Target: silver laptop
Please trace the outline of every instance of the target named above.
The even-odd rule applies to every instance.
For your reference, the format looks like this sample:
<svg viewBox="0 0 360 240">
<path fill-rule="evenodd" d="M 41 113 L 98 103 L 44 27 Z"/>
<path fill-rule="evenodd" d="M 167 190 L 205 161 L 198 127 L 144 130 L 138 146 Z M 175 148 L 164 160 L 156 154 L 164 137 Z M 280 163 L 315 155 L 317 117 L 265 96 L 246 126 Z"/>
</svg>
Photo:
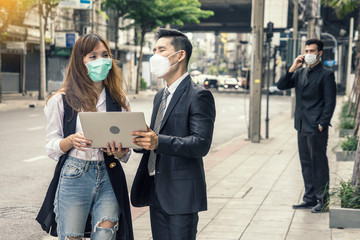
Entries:
<svg viewBox="0 0 360 240">
<path fill-rule="evenodd" d="M 92 140 L 91 148 L 106 148 L 106 144 L 114 141 L 116 147 L 120 142 L 123 148 L 139 148 L 139 146 L 132 143 L 134 136 L 130 136 L 132 131 L 147 131 L 144 115 L 144 113 L 140 112 L 80 112 L 79 116 L 83 130 L 84 135 L 86 139 Z"/>
</svg>

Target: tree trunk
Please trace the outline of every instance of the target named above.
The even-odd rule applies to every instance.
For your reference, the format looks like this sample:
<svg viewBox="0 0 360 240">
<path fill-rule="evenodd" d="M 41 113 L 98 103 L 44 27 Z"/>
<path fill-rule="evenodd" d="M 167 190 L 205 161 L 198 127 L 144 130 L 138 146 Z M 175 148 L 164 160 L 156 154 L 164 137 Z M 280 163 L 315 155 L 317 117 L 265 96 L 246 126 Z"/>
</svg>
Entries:
<svg viewBox="0 0 360 240">
<path fill-rule="evenodd" d="M 1 51 L 3 40 L 1 34 L 6 30 L 9 23 L 9 19 L 8 21 L 7 19 L 0 29 L 0 103 L 2 103 L 2 68 L 1 55 Z"/>
<path fill-rule="evenodd" d="M 46 71 L 45 52 L 45 38 L 44 34 L 45 34 L 44 30 L 43 21 L 43 15 L 42 6 L 39 0 L 39 15 L 40 27 L 39 25 L 40 33 L 40 77 L 39 92 L 38 99 L 40 100 L 44 100 L 46 96 Z"/>
<path fill-rule="evenodd" d="M 140 50 L 140 54 L 139 58 L 137 71 L 136 84 L 136 88 L 135 92 L 137 95 L 139 91 L 140 79 L 141 67 L 143 55 L 143 51 L 141 50 L 143 50 L 144 40 L 146 32 L 144 28 L 142 28 L 141 35 Z"/>
<path fill-rule="evenodd" d="M 355 136 L 359 136 L 359 132 L 360 118 L 360 110 L 359 106 L 360 100 L 360 43 L 359 39 L 356 43 L 356 67 L 355 78 L 357 83 L 356 86 L 356 104 L 355 109 L 356 123 L 354 131 Z M 360 173 L 360 149 L 359 145 L 360 143 L 358 143 L 355 160 L 354 161 L 354 165 L 352 179 L 352 184 L 355 185 L 359 185 Z M 360 33 L 360 19 L 359 17 L 358 24 L 358 30 Z M 360 7 L 358 14 L 360 18 Z"/>
<path fill-rule="evenodd" d="M 2 44 L 0 40 L 0 103 L 2 103 L 2 70 L 1 55 L 1 44 Z"/>
</svg>

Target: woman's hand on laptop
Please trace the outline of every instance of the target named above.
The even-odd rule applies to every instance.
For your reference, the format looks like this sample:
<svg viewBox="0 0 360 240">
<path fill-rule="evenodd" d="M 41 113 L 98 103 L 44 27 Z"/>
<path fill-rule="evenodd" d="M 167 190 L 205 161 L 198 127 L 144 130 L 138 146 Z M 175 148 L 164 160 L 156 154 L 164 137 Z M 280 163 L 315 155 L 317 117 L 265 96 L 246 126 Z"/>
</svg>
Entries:
<svg viewBox="0 0 360 240">
<path fill-rule="evenodd" d="M 102 148 L 100 150 L 107 153 L 109 157 L 110 156 L 115 155 L 113 156 L 117 159 L 123 158 L 129 151 L 129 148 L 122 148 L 121 142 L 120 144 L 119 142 L 116 148 L 115 146 L 115 142 L 113 140 L 110 145 L 110 143 L 107 143 L 107 147 L 106 149 Z"/>
<path fill-rule="evenodd" d="M 78 132 L 70 135 L 64 139 L 60 142 L 60 147 L 63 152 L 67 152 L 69 150 L 73 147 L 78 150 L 82 151 L 86 151 L 87 149 L 85 148 L 90 148 L 91 146 L 91 140 L 89 140 L 85 138 L 83 133 L 82 132 Z"/>
</svg>

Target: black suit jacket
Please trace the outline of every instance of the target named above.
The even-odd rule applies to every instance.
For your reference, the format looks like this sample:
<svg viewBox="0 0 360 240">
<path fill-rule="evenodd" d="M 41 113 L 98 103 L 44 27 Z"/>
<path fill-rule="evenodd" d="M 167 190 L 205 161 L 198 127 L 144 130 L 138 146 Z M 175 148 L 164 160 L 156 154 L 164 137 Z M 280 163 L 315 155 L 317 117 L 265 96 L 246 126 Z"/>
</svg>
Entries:
<svg viewBox="0 0 360 240">
<path fill-rule="evenodd" d="M 303 68 L 299 69 L 293 73 L 288 72 L 278 81 L 277 86 L 280 90 L 283 90 L 295 87 L 296 97 L 295 120 L 295 129 L 305 133 L 311 133 L 318 132 L 318 126 L 319 124 L 325 128 L 329 126 L 335 108 L 336 100 L 336 84 L 334 78 L 334 73 L 330 70 L 323 67 L 320 63 L 312 69 L 313 72 L 307 77 L 308 68 Z"/>
<path fill-rule="evenodd" d="M 211 92 L 195 84 L 188 75 L 180 84 L 177 88 L 169 104 L 164 116 L 158 135 L 158 142 L 155 178 L 151 177 L 149 176 L 147 166 L 149 155 L 149 151 L 145 152 L 141 160 L 131 191 L 131 201 L 134 206 L 139 207 L 149 205 L 149 189 L 155 179 L 155 190 L 157 197 L 162 208 L 167 214 L 183 214 L 199 212 L 207 209 L 206 184 L 202 157 L 207 154 L 211 146 L 215 117 L 215 106 L 214 99 Z M 164 90 L 162 90 L 155 95 L 154 104 L 150 128 L 153 128 L 156 116 Z"/>
</svg>

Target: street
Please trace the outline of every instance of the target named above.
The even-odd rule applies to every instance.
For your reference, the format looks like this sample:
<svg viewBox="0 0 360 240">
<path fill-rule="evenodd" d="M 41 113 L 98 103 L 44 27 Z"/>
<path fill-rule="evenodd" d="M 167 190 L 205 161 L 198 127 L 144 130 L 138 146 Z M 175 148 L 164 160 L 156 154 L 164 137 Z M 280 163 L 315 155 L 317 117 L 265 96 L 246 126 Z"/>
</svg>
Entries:
<svg viewBox="0 0 360 240">
<path fill-rule="evenodd" d="M 45 136 L 46 120 L 42 109 L 38 108 L 0 112 L 1 117 L 0 134 L 0 190 L 0 239 L 41 239 L 45 234 L 40 228 L 39 224 L 34 220 L 51 179 L 56 162 L 48 158 L 45 151 Z M 249 107 L 249 95 L 223 92 L 214 92 L 217 112 L 213 142 L 211 151 L 215 150 L 236 137 L 242 135 L 247 136 L 247 127 Z M 150 123 L 153 96 L 130 99 L 132 111 L 140 111 L 145 113 L 146 123 Z M 270 123 L 272 117 L 290 108 L 290 96 L 270 96 Z M 128 163 L 123 165 L 127 178 L 128 187 L 131 186 L 141 155 L 133 153 Z M 266 108 L 266 96 L 262 98 L 262 123 L 264 123 Z M 273 137 L 270 128 L 269 132 L 270 138 Z"/>
</svg>

